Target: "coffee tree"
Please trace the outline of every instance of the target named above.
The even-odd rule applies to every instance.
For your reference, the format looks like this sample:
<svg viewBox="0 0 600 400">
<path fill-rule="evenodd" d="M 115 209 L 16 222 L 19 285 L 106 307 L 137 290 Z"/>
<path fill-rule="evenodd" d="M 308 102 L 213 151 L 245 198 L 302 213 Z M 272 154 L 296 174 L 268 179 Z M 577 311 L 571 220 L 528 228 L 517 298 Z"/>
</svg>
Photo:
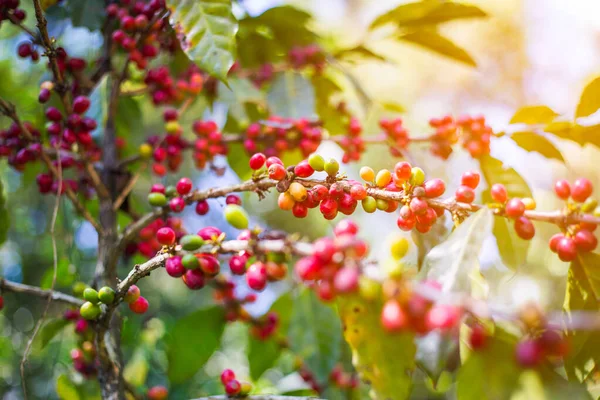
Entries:
<svg viewBox="0 0 600 400">
<path fill-rule="evenodd" d="M 343 48 L 311 31 L 311 15 L 285 4 L 251 17 L 241 4 L 227 0 L 98 0 L 40 1 L 0 0 L 2 31 L 16 39 L 16 55 L 42 84 L 29 82 L 36 97 L 17 94 L 25 90 L 8 79 L 2 83 L 0 149 L 7 195 L 0 196 L 0 240 L 21 243 L 23 263 L 37 263 L 37 274 L 16 279 L 7 266 L 0 281 L 0 307 L 17 318 L 19 303 L 31 301 L 41 310 L 33 330 L 16 352 L 7 340 L 0 343 L 10 366 L 20 365 L 21 393 L 26 398 L 42 397 L 35 381 L 47 371 L 31 372 L 59 338 L 69 345 L 68 355 L 58 346 L 55 357 L 71 359 L 67 369 L 63 362 L 52 390 L 63 399 L 184 398 L 223 393 L 229 397 L 276 398 L 275 393 L 298 397 L 403 399 L 453 396 L 458 399 L 553 398 L 589 398 L 597 396 L 599 262 L 595 232 L 600 216 L 590 179 L 557 180 L 553 188 L 560 207 L 539 209 L 525 180 L 490 154 L 496 141 L 508 138 L 518 147 L 564 163 L 558 144 L 562 140 L 597 145 L 598 126 L 585 119 L 600 109 L 600 78 L 584 89 L 572 119 L 562 118 L 547 106 L 529 106 L 516 111 L 506 132 L 496 132 L 481 115 L 433 115 L 422 132 L 406 128 L 398 105 L 374 101 L 347 67 L 362 60 L 387 61 L 365 43 Z M 485 239 L 493 236 L 507 275 L 519 272 L 536 234 L 548 235 L 552 257 L 568 264 L 563 309 L 547 309 L 533 302 L 513 306 L 489 295 L 499 276 L 479 267 L 479 255 Z M 368 28 L 472 67 L 474 58 L 435 29 L 444 22 L 486 17 L 480 8 L 456 2 L 427 1 L 403 4 L 377 17 Z M 398 230 L 385 255 L 373 254 L 353 215 L 379 213 L 396 222 Z M 428 162 L 414 162 L 414 149 L 429 149 L 429 159 L 447 160 L 456 153 L 467 153 L 479 168 L 457 172 L 461 179 L 450 183 L 428 173 Z M 275 220 L 308 219 L 301 233 L 271 228 L 278 221 L 259 223 L 245 211 L 256 198 L 285 210 Z M 65 27 L 84 27 L 102 37 L 100 48 L 79 58 L 63 42 Z M 241 339 L 248 362 L 217 363 L 221 350 L 232 336 Z M 385 168 L 374 169 L 360 160 L 372 145 L 396 159 Z M 241 179 L 241 183 L 198 187 L 198 182 L 225 174 L 224 159 Z M 21 228 L 23 209 L 41 208 L 43 223 L 31 241 L 33 227 Z M 174 301 L 163 299 L 174 286 L 199 292 Z M 340 159 L 325 157 L 324 143 L 332 143 L 344 152 Z M 72 242 L 98 238 L 91 252 Z M 184 229 L 191 219 L 200 219 L 203 228 L 196 232 Z M 206 214 L 220 217 L 231 227 L 206 223 Z M 39 263 L 38 251 L 51 254 L 52 266 Z M 195 169 L 202 170 L 202 179 L 191 179 Z M 4 389 L 19 386 L 4 380 Z M 161 128 L 151 135 L 147 126 Z"/>
</svg>

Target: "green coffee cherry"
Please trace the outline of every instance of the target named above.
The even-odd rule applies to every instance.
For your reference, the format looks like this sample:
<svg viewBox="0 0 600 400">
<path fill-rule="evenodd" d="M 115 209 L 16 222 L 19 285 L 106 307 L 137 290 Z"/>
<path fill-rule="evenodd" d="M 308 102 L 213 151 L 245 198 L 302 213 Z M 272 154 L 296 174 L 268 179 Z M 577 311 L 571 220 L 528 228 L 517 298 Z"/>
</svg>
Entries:
<svg viewBox="0 0 600 400">
<path fill-rule="evenodd" d="M 192 254 L 187 254 L 183 256 L 181 261 L 184 268 L 189 269 L 195 269 L 199 268 L 200 265 L 198 260 L 196 256 Z"/>
<path fill-rule="evenodd" d="M 325 166 L 325 161 L 322 156 L 319 155 L 315 153 L 314 153 L 309 156 L 308 161 L 309 165 L 316 171 L 320 172 L 324 170 Z"/>
<path fill-rule="evenodd" d="M 592 212 L 598 205 L 598 201 L 595 199 L 591 197 L 590 197 L 581 205 L 581 210 L 586 213 Z"/>
<path fill-rule="evenodd" d="M 167 203 L 167 199 L 165 195 L 161 193 L 150 193 L 148 196 L 148 201 L 151 206 L 156 207 L 162 207 L 166 205 Z"/>
<path fill-rule="evenodd" d="M 416 186 L 423 184 L 425 180 L 425 174 L 423 170 L 421 168 L 417 167 L 413 167 L 411 171 L 411 175 L 409 181 L 411 185 Z"/>
<path fill-rule="evenodd" d="M 87 287 L 83 292 L 83 298 L 89 302 L 96 304 L 99 302 L 98 292 L 95 289 Z"/>
<path fill-rule="evenodd" d="M 376 211 L 377 207 L 377 203 L 376 199 L 370 196 L 367 196 L 366 198 L 361 201 L 362 206 L 365 212 L 370 213 L 372 213 Z"/>
<path fill-rule="evenodd" d="M 89 286 L 83 282 L 77 282 L 73 285 L 72 290 L 74 295 L 78 297 L 82 297 L 83 295 L 84 290 Z"/>
<path fill-rule="evenodd" d="M 181 238 L 179 242 L 183 249 L 187 251 L 193 251 L 199 249 L 204 243 L 204 241 L 200 236 L 192 234 L 190 235 L 186 235 Z"/>
<path fill-rule="evenodd" d="M 383 211 L 387 210 L 389 206 L 388 201 L 383 199 L 377 199 L 376 202 L 376 208 Z"/>
<path fill-rule="evenodd" d="M 168 198 L 174 197 L 178 195 L 178 193 L 176 189 L 176 187 L 171 185 L 172 186 L 167 186 L 165 190 L 165 193 Z"/>
<path fill-rule="evenodd" d="M 80 308 L 80 313 L 83 318 L 87 320 L 91 320 L 95 319 L 100 315 L 101 311 L 101 310 L 99 306 L 100 305 L 94 304 L 88 301 L 83 304 Z"/>
<path fill-rule="evenodd" d="M 324 168 L 325 172 L 330 176 L 335 177 L 339 170 L 339 164 L 334 158 L 331 159 L 325 163 Z"/>
<path fill-rule="evenodd" d="M 233 204 L 230 204 L 225 207 L 224 211 L 224 215 L 227 222 L 234 227 L 238 229 L 248 229 L 248 216 L 245 210 L 241 206 Z"/>
<path fill-rule="evenodd" d="M 101 288 L 98 292 L 98 297 L 101 302 L 108 305 L 113 303 L 115 297 L 115 293 L 113 289 L 107 286 Z"/>
</svg>

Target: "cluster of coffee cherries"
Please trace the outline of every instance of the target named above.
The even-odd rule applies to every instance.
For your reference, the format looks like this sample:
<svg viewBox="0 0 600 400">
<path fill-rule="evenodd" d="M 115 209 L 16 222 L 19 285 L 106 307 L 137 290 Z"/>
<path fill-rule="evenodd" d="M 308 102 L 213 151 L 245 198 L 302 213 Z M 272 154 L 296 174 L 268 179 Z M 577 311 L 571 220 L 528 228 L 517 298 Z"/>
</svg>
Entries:
<svg viewBox="0 0 600 400">
<path fill-rule="evenodd" d="M 220 378 L 222 384 L 228 397 L 245 397 L 250 393 L 252 389 L 252 385 L 247 382 L 241 382 L 237 380 L 234 371 L 230 369 L 226 369 L 222 371 Z"/>
<path fill-rule="evenodd" d="M 84 320 L 94 320 L 103 312 L 99 304 L 111 305 L 114 301 L 115 297 L 115 293 L 113 289 L 107 286 L 106 286 L 96 290 L 90 287 L 85 288 L 82 293 L 82 298 L 87 301 L 80 307 L 79 313 Z"/>
<path fill-rule="evenodd" d="M 174 109 L 166 109 L 163 115 L 166 134 L 163 138 L 157 135 L 150 136 L 139 148 L 139 153 L 142 158 L 153 158 L 152 169 L 153 173 L 159 176 L 164 176 L 168 171 L 172 172 L 176 172 L 183 161 L 182 152 L 189 144 L 182 137 L 183 130 L 178 122 L 178 112 Z"/>
<path fill-rule="evenodd" d="M 9 165 L 18 171 L 23 171 L 27 163 L 37 160 L 42 148 L 40 144 L 36 142 L 30 143 L 25 137 L 19 125 L 13 123 L 6 129 L 0 131 L 0 157 L 6 157 Z M 24 122 L 23 125 L 36 141 L 40 136 L 40 132 L 30 122 Z"/>
<path fill-rule="evenodd" d="M 147 2 L 142 1 L 114 3 L 109 4 L 105 9 L 108 17 L 118 21 L 120 27 L 112 32 L 112 41 L 124 50 L 129 53 L 129 59 L 141 70 L 145 69 L 149 61 L 153 59 L 158 55 L 161 48 L 172 52 L 176 49 L 176 44 L 169 31 L 168 24 L 165 19 L 160 17 L 166 10 L 165 0 L 151 0 Z"/>
<path fill-rule="evenodd" d="M 228 151 L 226 144 L 222 141 L 222 134 L 214 121 L 207 121 L 197 120 L 194 123 L 192 128 L 197 137 L 193 145 L 193 157 L 196 167 L 200 169 L 204 169 L 207 163 L 212 161 L 215 156 L 220 155 L 226 155 Z"/>
<path fill-rule="evenodd" d="M 97 370 L 95 360 L 96 350 L 93 341 L 93 333 L 89 326 L 88 321 L 81 316 L 79 310 L 70 309 L 65 311 L 63 318 L 67 321 L 75 323 L 74 330 L 77 335 L 77 343 L 76 347 L 72 349 L 70 353 L 74 369 L 87 379 L 95 376 Z M 81 282 L 75 285 L 81 287 L 86 285 Z"/>
<path fill-rule="evenodd" d="M 77 96 L 73 101 L 73 113 L 65 117 L 58 108 L 52 106 L 47 108 L 45 112 L 46 119 L 48 120 L 47 131 L 50 137 L 50 146 L 57 147 L 63 144 L 70 149 L 72 145 L 77 144 L 86 150 L 90 150 L 95 147 L 95 143 L 92 137 L 91 133 L 97 126 L 97 122 L 92 118 L 84 116 L 91 104 L 90 99 L 85 96 Z"/>
<path fill-rule="evenodd" d="M 525 240 L 529 240 L 533 238 L 535 234 L 535 228 L 531 220 L 524 215 L 525 211 L 535 209 L 536 205 L 534 200 L 530 198 L 509 198 L 506 187 L 502 184 L 492 184 L 490 191 L 492 199 L 496 204 L 490 204 L 490 206 L 501 210 L 504 216 L 514 219 L 514 227 L 515 231 L 519 237 Z"/>
<path fill-rule="evenodd" d="M 141 294 L 140 289 L 135 285 L 129 286 L 129 288 L 124 297 L 124 300 L 128 305 L 131 311 L 138 314 L 143 314 L 147 311 L 149 306 L 149 302 Z"/>
<path fill-rule="evenodd" d="M 479 158 L 484 155 L 489 154 L 490 150 L 490 142 L 493 132 L 490 126 L 486 125 L 485 117 L 481 116 L 462 116 L 456 119 L 449 115 L 439 118 L 434 118 L 429 121 L 430 126 L 435 129 L 435 133 L 431 137 L 431 152 L 435 155 L 443 159 L 447 159 L 453 151 L 452 146 L 460 140 L 463 146 L 470 154 L 474 158 Z"/>
<path fill-rule="evenodd" d="M 39 61 L 40 55 L 34 43 L 27 41 L 28 42 L 23 42 L 18 45 L 17 49 L 17 53 L 19 57 L 24 58 L 30 58 L 33 63 Z"/>
<path fill-rule="evenodd" d="M 410 141 L 408 130 L 403 125 L 403 120 L 399 117 L 394 119 L 381 119 L 379 122 L 380 127 L 382 128 L 387 139 L 388 145 L 391 153 L 394 157 L 398 157 L 402 156 L 402 150 L 406 149 Z"/>
<path fill-rule="evenodd" d="M 191 193 L 193 185 L 191 179 L 184 177 L 179 180 L 175 186 L 170 186 L 166 187 L 161 184 L 154 184 L 151 188 L 150 193 L 148 196 L 148 201 L 151 206 L 158 207 L 163 207 L 168 205 L 170 210 L 175 213 L 180 213 L 185 209 L 186 205 L 185 196 Z"/>
<path fill-rule="evenodd" d="M 162 244 L 156 239 L 156 235 L 159 230 L 166 227 L 174 231 L 177 238 L 183 237 L 186 233 L 182 226 L 182 219 L 175 217 L 169 217 L 165 219 L 158 218 L 142 229 L 139 234 L 139 241 L 133 245 L 129 247 L 128 255 L 133 255 L 136 251 L 148 258 L 155 256 L 157 252 L 161 250 Z"/>
<path fill-rule="evenodd" d="M 194 66 L 192 66 L 178 78 L 172 76 L 168 68 L 163 66 L 147 71 L 144 82 L 148 87 L 152 97 L 153 104 L 157 105 L 174 104 L 181 102 L 187 97 L 198 95 L 202 90 L 204 85 L 205 79 L 204 75 Z"/>
<path fill-rule="evenodd" d="M 315 122 L 304 118 L 294 119 L 283 118 L 271 115 L 265 123 L 253 123 L 248 126 L 243 136 L 243 146 L 250 155 L 258 152 L 262 152 L 269 157 L 274 156 L 279 156 L 288 150 L 299 149 L 305 157 L 314 152 L 318 147 L 322 141 L 323 135 L 322 129 Z"/>
<path fill-rule="evenodd" d="M 295 271 L 299 278 L 308 286 L 313 288 L 320 299 L 326 302 L 333 301 L 339 295 L 357 292 L 359 288 L 359 279 L 361 274 L 360 262 L 368 253 L 368 244 L 357 237 L 358 229 L 357 225 L 350 220 L 346 219 L 339 222 L 334 229 L 335 236 L 331 238 L 327 237 L 319 239 L 313 243 L 313 254 L 299 259 L 295 265 Z"/>
<path fill-rule="evenodd" d="M 421 233 L 427 233 L 440 215 L 444 214 L 444 209 L 429 204 L 428 200 L 440 197 L 445 191 L 445 185 L 443 181 L 437 178 L 425 180 L 425 173 L 421 168 L 413 167 L 407 161 L 401 161 L 395 165 L 393 173 L 386 169 L 379 170 L 377 174 L 369 167 L 362 167 L 360 171 L 361 178 L 371 185 L 385 190 L 389 192 L 403 192 L 397 225 L 401 230 L 409 231 L 414 228 Z M 372 206 L 373 212 L 375 208 L 388 212 L 394 212 L 399 206 L 399 202 L 392 200 L 377 199 Z"/>
<path fill-rule="evenodd" d="M 552 236 L 549 243 L 550 248 L 553 252 L 557 253 L 560 259 L 565 262 L 572 261 L 576 258 L 578 253 L 584 253 L 593 251 L 598 246 L 598 240 L 594 234 L 597 225 L 592 223 L 582 222 L 563 227 L 565 232 L 558 233 Z M 597 209 L 597 201 L 591 197 L 593 190 L 593 185 L 587 178 L 578 178 L 571 184 L 565 180 L 560 180 L 555 183 L 554 189 L 557 196 L 567 202 L 566 209 L 568 213 L 591 212 L 595 215 L 600 215 L 600 210 Z"/>
<path fill-rule="evenodd" d="M 351 116 L 346 112 L 344 107 L 342 107 L 342 112 L 345 112 L 348 120 L 347 128 L 348 132 L 348 135 L 342 136 L 338 142 L 340 146 L 344 151 L 342 158 L 342 163 L 348 163 L 352 161 L 359 161 L 362 153 L 366 150 L 364 141 L 361 136 L 362 128 L 360 121 L 356 118 Z"/>
</svg>

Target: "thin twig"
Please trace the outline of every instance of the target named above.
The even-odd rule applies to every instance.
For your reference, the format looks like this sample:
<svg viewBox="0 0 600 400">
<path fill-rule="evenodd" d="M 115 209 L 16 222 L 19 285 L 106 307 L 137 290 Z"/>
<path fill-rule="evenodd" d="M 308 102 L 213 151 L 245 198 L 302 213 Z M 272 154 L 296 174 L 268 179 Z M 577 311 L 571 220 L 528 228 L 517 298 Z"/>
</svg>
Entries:
<svg viewBox="0 0 600 400">
<path fill-rule="evenodd" d="M 142 172 L 144 171 L 147 165 L 145 163 L 128 182 L 127 184 L 113 204 L 113 211 L 118 211 L 122 204 L 133 189 L 136 183 L 140 177 Z"/>
<path fill-rule="evenodd" d="M 0 279 L 0 290 L 8 292 L 31 295 L 45 299 L 52 298 L 53 301 L 64 303 L 73 306 L 80 306 L 84 303 L 82 300 L 67 294 L 57 291 L 42 289 L 38 287 L 14 282 L 1 278 Z"/>
<path fill-rule="evenodd" d="M 25 349 L 20 365 L 20 369 L 24 398 L 28 399 L 25 377 L 25 366 L 35 338 L 37 335 L 45 319 L 53 299 L 49 296 L 44 310 L 37 323 Z M 61 196 L 56 196 L 56 199 L 51 221 L 50 232 L 53 254 L 53 275 L 50 290 L 54 292 L 57 276 L 58 260 L 56 239 L 55 232 L 56 221 L 57 219 Z M 62 169 L 60 159 L 60 152 L 57 152 L 58 160 L 58 193 L 61 193 L 63 184 Z"/>
</svg>

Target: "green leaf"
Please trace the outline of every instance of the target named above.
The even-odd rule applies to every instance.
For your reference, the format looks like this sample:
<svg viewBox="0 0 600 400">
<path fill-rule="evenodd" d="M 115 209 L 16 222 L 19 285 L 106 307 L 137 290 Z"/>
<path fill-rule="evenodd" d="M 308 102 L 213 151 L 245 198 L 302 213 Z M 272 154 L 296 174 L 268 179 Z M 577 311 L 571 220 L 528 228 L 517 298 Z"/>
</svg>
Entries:
<svg viewBox="0 0 600 400">
<path fill-rule="evenodd" d="M 256 338 L 252 335 L 250 335 L 248 347 L 248 357 L 250 373 L 250 377 L 254 380 L 258 380 L 267 369 L 271 368 L 280 356 L 282 348 L 275 340 L 271 339 L 261 340 Z"/>
<path fill-rule="evenodd" d="M 599 304 L 587 272 L 591 268 L 596 268 L 598 264 L 590 264 L 599 261 L 600 257 L 594 254 L 585 254 L 586 258 L 580 255 L 571 263 L 568 275 L 565 298 L 563 307 L 566 314 L 565 318 L 567 323 L 572 319 L 572 312 L 584 311 L 591 312 L 598 312 Z M 565 360 L 565 369 L 569 378 L 583 381 L 588 374 L 593 371 L 600 361 L 600 338 L 585 330 L 580 331 L 568 330 L 566 332 L 570 345 L 570 350 Z"/>
<path fill-rule="evenodd" d="M 362 44 L 349 48 L 336 51 L 333 55 L 336 59 L 342 60 L 365 59 L 370 59 L 378 61 L 387 62 L 388 60 L 384 57 L 376 53 Z"/>
<path fill-rule="evenodd" d="M 600 107 L 600 77 L 597 77 L 585 87 L 581 95 L 579 102 L 576 109 L 575 116 L 576 118 L 585 117 L 590 115 L 596 112 Z"/>
<path fill-rule="evenodd" d="M 550 108 L 546 106 L 527 106 L 519 109 L 513 116 L 510 121 L 511 124 L 523 123 L 524 124 L 547 124 L 552 122 L 559 114 L 558 114 Z"/>
<path fill-rule="evenodd" d="M 76 276 L 77 271 L 75 267 L 70 263 L 68 258 L 64 257 L 64 258 L 59 259 L 57 266 L 57 275 L 56 284 L 59 286 L 66 287 L 70 286 L 75 282 Z M 40 284 L 40 287 L 44 289 L 49 289 L 52 285 L 52 283 L 54 272 L 52 265 L 50 265 L 45 271 Z"/>
<path fill-rule="evenodd" d="M 288 334 L 291 351 L 302 357 L 310 370 L 316 375 L 317 381 L 322 382 L 327 380 L 330 372 L 340 358 L 342 338 L 342 327 L 336 312 L 332 307 L 319 301 L 311 290 L 304 288 L 295 300 Z"/>
<path fill-rule="evenodd" d="M 431 1 L 422 1 L 413 3 L 403 4 L 376 18 L 370 26 L 370 30 L 389 23 L 393 23 L 399 26 L 413 26 L 437 24 L 459 19 L 480 18 L 488 15 L 476 6 L 447 1 L 443 2 Z"/>
<path fill-rule="evenodd" d="M 277 331 L 286 334 L 288 331 L 292 316 L 293 312 L 294 304 L 294 300 L 291 293 L 285 293 L 278 298 L 272 305 L 269 312 L 275 312 L 278 316 L 278 326 Z"/>
<path fill-rule="evenodd" d="M 45 348 L 50 341 L 71 322 L 63 318 L 57 318 L 48 321 L 42 328 L 38 337 L 39 338 L 37 341 L 41 349 Z"/>
<path fill-rule="evenodd" d="M 463 63 L 467 65 L 475 67 L 477 62 L 463 49 L 447 38 L 434 31 L 426 30 L 421 30 L 399 36 L 398 39 L 417 45 L 449 58 Z"/>
<path fill-rule="evenodd" d="M 245 103 L 255 103 L 264 107 L 267 103 L 263 92 L 258 89 L 252 82 L 247 79 L 242 78 L 230 77 L 227 83 L 229 87 L 220 81 L 217 91 L 218 95 L 216 101 L 227 105 L 229 113 L 234 117 L 241 126 L 245 126 L 251 122 L 246 112 Z"/>
<path fill-rule="evenodd" d="M 515 141 L 518 146 L 529 152 L 536 152 L 549 159 L 555 159 L 563 162 L 565 161 L 561 153 L 550 140 L 543 136 L 532 132 L 515 132 L 510 136 L 513 141 Z"/>
<path fill-rule="evenodd" d="M 8 230 L 10 225 L 9 215 L 6 206 L 6 200 L 4 196 L 4 193 L 2 181 L 0 179 L 0 245 L 6 241 L 7 237 Z"/>
<path fill-rule="evenodd" d="M 232 5 L 230 0 L 167 0 L 167 5 L 172 13 L 170 18 L 171 24 L 177 32 L 182 48 L 188 56 L 194 62 L 202 69 L 222 80 L 226 79 L 229 70 L 235 61 L 236 45 L 235 37 L 238 27 L 237 21 L 232 13 Z"/>
<path fill-rule="evenodd" d="M 215 306 L 194 312 L 178 320 L 170 332 L 167 355 L 169 363 L 167 372 L 169 380 L 174 384 L 181 383 L 194 376 L 197 371 L 202 367 L 218 347 L 225 325 L 224 308 Z"/>
<path fill-rule="evenodd" d="M 57 378 L 56 387 L 56 391 L 59 399 L 64 400 L 79 400 L 80 396 L 75 384 L 71 381 L 67 375 L 62 374 Z"/>
<path fill-rule="evenodd" d="M 480 400 L 509 399 L 511 395 L 517 387 L 520 374 L 520 370 L 514 360 L 511 356 L 514 352 L 514 344 L 506 342 L 495 337 L 489 339 L 490 342 L 484 351 L 472 352 L 468 359 L 466 360 L 458 371 L 457 380 L 457 398 L 461 400 Z"/>
<path fill-rule="evenodd" d="M 315 102 L 316 112 L 323 123 L 323 127 L 328 131 L 330 135 L 342 135 L 347 133 L 347 125 L 346 118 L 332 103 L 332 98 L 337 94 L 341 93 L 341 88 L 331 79 L 325 76 L 319 74 L 312 77 L 311 80 L 315 94 Z"/>
<path fill-rule="evenodd" d="M 278 74 L 275 78 L 267 95 L 268 104 L 272 113 L 285 118 L 293 118 L 312 117 L 315 113 L 315 93 L 313 88 L 309 81 L 300 74 L 288 71 Z"/>
<path fill-rule="evenodd" d="M 505 265 L 514 270 L 526 260 L 530 242 L 519 238 L 514 229 L 512 221 L 501 217 L 495 217 L 493 231 L 501 258 Z M 480 167 L 484 177 L 489 187 L 495 183 L 504 184 L 508 192 L 510 197 L 518 197 L 523 198 L 532 196 L 531 191 L 522 177 L 512 168 L 505 169 L 502 162 L 490 156 L 485 156 L 480 159 Z M 491 197 L 488 189 L 483 195 L 483 202 L 491 202 Z"/>
<path fill-rule="evenodd" d="M 454 291 L 471 293 L 471 282 L 477 279 L 479 266 L 479 253 L 485 239 L 492 230 L 493 218 L 492 210 L 483 208 L 470 216 L 458 226 L 446 240 L 432 249 L 425 258 L 423 272 L 427 278 L 440 282 L 443 286 L 443 290 L 447 292 Z"/>
<path fill-rule="evenodd" d="M 123 376 L 128 383 L 134 386 L 140 386 L 144 384 L 146 380 L 149 370 L 148 359 L 147 361 L 144 349 L 138 348 L 134 354 L 128 362 L 123 372 Z"/>
<path fill-rule="evenodd" d="M 66 5 L 68 14 L 74 27 L 85 27 L 92 31 L 100 30 L 106 17 L 105 6 L 105 2 L 102 0 L 68 0 Z"/>
</svg>

